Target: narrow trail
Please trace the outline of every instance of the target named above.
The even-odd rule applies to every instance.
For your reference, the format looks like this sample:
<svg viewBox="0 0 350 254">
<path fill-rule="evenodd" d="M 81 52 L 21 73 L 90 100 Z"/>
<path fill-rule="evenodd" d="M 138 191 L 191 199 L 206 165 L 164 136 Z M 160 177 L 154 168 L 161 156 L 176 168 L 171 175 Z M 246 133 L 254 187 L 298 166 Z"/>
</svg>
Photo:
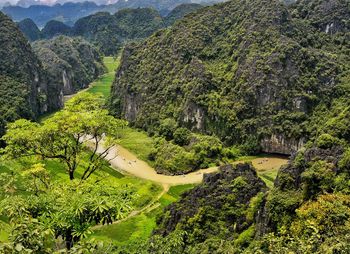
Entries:
<svg viewBox="0 0 350 254">
<path fill-rule="evenodd" d="M 118 224 L 127 220 L 131 218 L 141 214 L 144 212 L 149 212 L 159 207 L 160 205 L 160 203 L 158 202 L 163 195 L 168 192 L 169 188 L 169 185 L 163 185 L 163 189 L 161 193 L 160 193 L 147 205 L 141 209 L 132 211 L 128 216 L 120 220 L 114 221 L 113 223 L 105 225 L 100 224 L 93 227 L 91 228 L 95 230 L 106 226 L 111 225 Z"/>
</svg>

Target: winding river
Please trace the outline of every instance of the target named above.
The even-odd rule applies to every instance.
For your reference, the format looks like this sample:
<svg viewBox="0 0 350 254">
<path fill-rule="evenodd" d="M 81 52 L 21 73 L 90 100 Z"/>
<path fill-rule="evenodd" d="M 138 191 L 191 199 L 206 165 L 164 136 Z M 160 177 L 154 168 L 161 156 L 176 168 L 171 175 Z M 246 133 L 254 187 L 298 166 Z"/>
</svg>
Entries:
<svg viewBox="0 0 350 254">
<path fill-rule="evenodd" d="M 180 185 L 187 184 L 200 183 L 203 179 L 203 174 L 210 173 L 218 171 L 218 167 L 214 167 L 203 169 L 197 171 L 182 175 L 174 175 L 174 176 L 159 174 L 148 164 L 146 162 L 139 159 L 131 152 L 123 147 L 118 145 L 111 148 L 106 158 L 110 163 L 114 169 L 119 170 L 125 173 L 133 175 L 137 177 L 153 181 L 162 184 L 163 186 L 174 185 Z M 280 168 L 281 166 L 286 164 L 288 160 L 284 158 L 276 157 L 267 157 L 263 158 L 258 158 L 251 160 L 254 167 L 259 171 L 267 171 Z M 105 150 L 103 144 L 98 147 L 97 152 L 101 153 Z M 233 163 L 239 163 L 244 161 L 237 161 Z"/>
</svg>

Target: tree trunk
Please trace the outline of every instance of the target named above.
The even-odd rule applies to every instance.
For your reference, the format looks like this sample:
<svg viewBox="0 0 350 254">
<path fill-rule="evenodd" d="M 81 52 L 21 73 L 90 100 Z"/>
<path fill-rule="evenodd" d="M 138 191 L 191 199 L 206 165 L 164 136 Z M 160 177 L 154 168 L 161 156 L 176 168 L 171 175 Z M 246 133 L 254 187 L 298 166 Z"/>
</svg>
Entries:
<svg viewBox="0 0 350 254">
<path fill-rule="evenodd" d="M 66 232 L 65 241 L 66 245 L 66 249 L 69 250 L 72 248 L 73 244 L 73 237 L 71 233 L 71 230 L 68 230 L 68 232 Z"/>
<path fill-rule="evenodd" d="M 71 181 L 72 180 L 74 179 L 74 171 L 69 171 L 69 175 Z"/>
</svg>

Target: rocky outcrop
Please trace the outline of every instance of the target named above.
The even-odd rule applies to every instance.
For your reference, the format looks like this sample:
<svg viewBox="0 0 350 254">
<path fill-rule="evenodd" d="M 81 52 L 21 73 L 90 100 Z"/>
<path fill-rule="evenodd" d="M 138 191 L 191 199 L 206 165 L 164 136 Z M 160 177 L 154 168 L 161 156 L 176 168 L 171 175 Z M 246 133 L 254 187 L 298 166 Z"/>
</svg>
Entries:
<svg viewBox="0 0 350 254">
<path fill-rule="evenodd" d="M 296 162 L 296 157 L 294 156 L 286 167 L 281 168 L 278 174 L 274 184 L 276 188 L 283 190 L 291 189 L 297 190 L 301 188 L 301 174 L 308 168 L 309 164 L 315 161 L 324 161 L 332 164 L 336 173 L 338 170 L 338 163 L 341 159 L 345 149 L 341 146 L 334 146 L 330 148 L 322 149 L 317 147 L 313 147 L 301 152 L 300 153 L 301 158 L 298 159 L 302 161 L 302 163 Z"/>
<path fill-rule="evenodd" d="M 260 143 L 262 152 L 269 153 L 274 153 L 279 154 L 290 155 L 296 152 L 301 148 L 304 146 L 304 138 L 297 139 L 293 138 L 287 138 L 282 134 L 275 134 L 268 137 L 266 137 L 262 139 Z"/>
<path fill-rule="evenodd" d="M 213 229 L 217 226 L 225 224 L 227 229 L 228 237 L 241 232 L 248 228 L 252 223 L 246 219 L 245 214 L 238 211 L 242 211 L 249 206 L 250 200 L 260 192 L 265 192 L 267 188 L 264 182 L 258 177 L 254 168 L 249 164 L 239 164 L 234 166 L 230 165 L 222 166 L 219 173 L 208 174 L 204 175 L 203 183 L 191 190 L 183 194 L 181 198 L 178 202 L 172 204 L 166 208 L 162 216 L 157 222 L 160 227 L 153 233 L 165 236 L 177 229 L 185 229 L 189 236 L 198 232 L 202 234 L 196 236 L 203 241 L 208 237 L 218 234 L 220 232 L 201 230 L 207 228 Z M 189 224 L 190 220 L 197 221 L 197 223 Z M 228 211 L 236 211 L 234 214 Z M 195 224 L 197 228 L 192 228 Z"/>
<path fill-rule="evenodd" d="M 344 173 L 339 166 L 339 161 L 344 157 L 344 147 L 338 144 L 334 144 L 330 147 L 326 148 L 320 148 L 315 145 L 311 147 L 301 150 L 296 154 L 294 154 L 288 164 L 280 169 L 274 183 L 274 188 L 261 206 L 256 218 L 256 237 L 260 237 L 267 233 L 276 231 L 280 224 L 290 222 L 295 215 L 297 209 L 302 203 L 311 198 L 307 193 L 310 192 L 314 195 L 327 192 L 330 193 L 334 191 L 334 184 L 330 178 L 324 183 L 323 178 L 331 174 L 334 179 L 340 173 Z M 312 184 L 306 180 L 304 175 L 307 171 L 306 177 L 312 177 Z M 348 177 L 349 172 L 345 172 L 344 177 Z"/>
</svg>

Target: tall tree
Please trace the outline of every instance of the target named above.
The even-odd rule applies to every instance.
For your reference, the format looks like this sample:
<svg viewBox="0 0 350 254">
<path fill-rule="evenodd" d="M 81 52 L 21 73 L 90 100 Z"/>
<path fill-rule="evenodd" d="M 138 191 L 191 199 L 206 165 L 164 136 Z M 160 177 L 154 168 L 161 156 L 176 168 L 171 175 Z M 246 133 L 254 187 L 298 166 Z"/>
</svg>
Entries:
<svg viewBox="0 0 350 254">
<path fill-rule="evenodd" d="M 85 168 L 80 180 L 86 180 L 93 173 L 100 168 L 104 160 L 107 156 L 114 142 L 114 137 L 116 137 L 119 129 L 127 124 L 125 121 L 117 119 L 109 115 L 107 110 L 103 108 L 103 101 L 100 96 L 83 93 L 75 97 L 68 101 L 64 109 L 41 123 L 36 123 L 22 119 L 16 121 L 8 125 L 8 129 L 6 134 L 3 138 L 7 145 L 2 151 L 7 156 L 14 158 L 26 156 L 38 156 L 48 159 L 58 159 L 66 164 L 69 177 L 73 181 L 76 169 L 80 166 Z M 91 148 L 92 152 L 89 157 L 87 164 L 83 165 L 80 163 L 80 159 L 87 147 Z"/>
</svg>

